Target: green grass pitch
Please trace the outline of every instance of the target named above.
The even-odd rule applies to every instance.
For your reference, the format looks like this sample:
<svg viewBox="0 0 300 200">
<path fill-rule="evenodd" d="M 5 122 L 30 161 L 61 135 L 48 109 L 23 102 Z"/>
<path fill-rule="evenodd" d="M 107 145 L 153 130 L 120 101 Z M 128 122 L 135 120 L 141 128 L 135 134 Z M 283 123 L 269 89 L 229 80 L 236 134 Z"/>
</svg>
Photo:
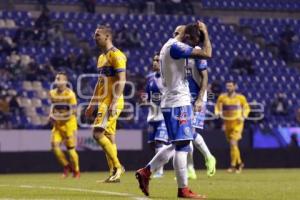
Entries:
<svg viewBox="0 0 300 200">
<path fill-rule="evenodd" d="M 134 176 L 134 172 L 126 172 L 122 178 L 121 183 L 110 184 L 100 183 L 96 183 L 96 181 L 106 178 L 107 173 L 83 173 L 79 181 L 72 178 L 60 179 L 60 174 L 55 173 L 49 174 L 16 174 L 0 175 L 0 200 L 28 199 L 51 200 L 82 200 L 86 199 L 119 200 L 131 199 L 140 200 L 146 199 L 139 190 L 137 182 Z M 207 195 L 208 199 L 213 200 L 295 200 L 300 199 L 300 169 L 260 169 L 258 170 L 244 170 L 242 174 L 229 174 L 223 170 L 218 170 L 216 175 L 211 178 L 205 177 L 205 171 L 197 171 L 198 175 L 198 180 L 193 180 L 189 181 L 192 190 L 199 193 Z M 167 171 L 163 179 L 153 179 L 150 183 L 150 195 L 149 199 L 176 199 L 177 190 L 173 171 Z"/>
</svg>

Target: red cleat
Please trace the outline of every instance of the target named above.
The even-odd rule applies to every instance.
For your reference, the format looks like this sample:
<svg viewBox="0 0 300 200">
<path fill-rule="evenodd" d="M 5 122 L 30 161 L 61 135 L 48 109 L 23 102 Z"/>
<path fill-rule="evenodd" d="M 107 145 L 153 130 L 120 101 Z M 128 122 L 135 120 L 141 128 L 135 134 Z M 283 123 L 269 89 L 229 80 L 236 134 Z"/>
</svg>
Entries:
<svg viewBox="0 0 300 200">
<path fill-rule="evenodd" d="M 69 174 L 69 172 L 72 172 L 73 171 L 71 166 L 70 165 L 66 165 L 65 167 L 64 165 L 63 171 L 62 178 L 67 178 Z"/>
<path fill-rule="evenodd" d="M 75 172 L 77 171 L 73 171 L 73 178 L 78 179 L 80 178 L 80 171 Z"/>
<path fill-rule="evenodd" d="M 187 187 L 185 188 L 178 188 L 178 197 L 181 198 L 197 199 L 201 200 L 206 199 L 206 196 L 205 195 L 201 195 L 194 193 L 188 188 Z"/>
<path fill-rule="evenodd" d="M 137 179 L 139 183 L 139 187 L 146 196 L 149 196 L 149 184 L 151 173 L 149 169 L 147 168 L 142 168 L 138 170 L 137 169 L 135 176 L 136 174 L 136 179 Z"/>
</svg>

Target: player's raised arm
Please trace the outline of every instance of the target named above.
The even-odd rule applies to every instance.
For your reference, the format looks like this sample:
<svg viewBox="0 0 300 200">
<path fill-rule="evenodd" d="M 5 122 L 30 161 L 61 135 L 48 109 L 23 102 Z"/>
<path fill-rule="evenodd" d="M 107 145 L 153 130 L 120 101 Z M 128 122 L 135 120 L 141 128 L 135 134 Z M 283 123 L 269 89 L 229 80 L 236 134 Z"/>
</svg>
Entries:
<svg viewBox="0 0 300 200">
<path fill-rule="evenodd" d="M 204 38 L 203 43 L 203 47 L 202 49 L 194 48 L 193 49 L 191 53 L 191 57 L 196 58 L 198 58 L 207 59 L 212 57 L 212 46 L 210 41 L 209 36 L 206 25 L 202 22 L 198 21 L 197 24 L 199 31 L 203 34 Z"/>
<path fill-rule="evenodd" d="M 211 58 L 212 54 L 212 48 L 211 44 L 205 24 L 201 22 L 196 23 L 198 24 L 189 24 L 185 26 L 184 25 L 178 26 L 174 32 L 175 39 L 179 40 L 171 46 L 170 50 L 170 54 L 173 59 L 181 59 L 190 58 L 203 59 L 207 59 Z M 201 42 L 203 42 L 203 48 L 201 49 L 195 47 Z"/>
</svg>

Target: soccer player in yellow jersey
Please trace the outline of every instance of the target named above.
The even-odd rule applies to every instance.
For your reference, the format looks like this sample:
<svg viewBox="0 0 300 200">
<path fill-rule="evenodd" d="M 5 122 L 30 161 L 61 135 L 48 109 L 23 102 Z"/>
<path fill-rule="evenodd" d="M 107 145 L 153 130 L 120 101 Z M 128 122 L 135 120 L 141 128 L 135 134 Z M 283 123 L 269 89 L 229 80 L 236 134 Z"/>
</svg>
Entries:
<svg viewBox="0 0 300 200">
<path fill-rule="evenodd" d="M 52 150 L 60 163 L 64 167 L 63 178 L 67 177 L 69 172 L 72 172 L 74 178 L 80 178 L 79 162 L 79 158 L 75 148 L 76 148 L 76 133 L 77 129 L 76 108 L 77 102 L 75 93 L 69 88 L 67 86 L 68 79 L 66 73 L 61 72 L 56 75 L 55 82 L 56 88 L 51 90 L 50 90 L 49 94 L 52 104 L 49 118 L 53 126 L 52 131 L 51 138 L 51 142 Z M 64 153 L 61 149 L 60 146 L 63 142 L 66 147 L 71 161 L 68 161 Z"/>
<path fill-rule="evenodd" d="M 240 173 L 244 165 L 241 158 L 239 149 L 238 145 L 238 141 L 242 138 L 242 134 L 244 125 L 244 119 L 248 117 L 250 110 L 250 108 L 246 99 L 243 95 L 236 92 L 236 85 L 234 81 L 230 81 L 226 83 L 227 93 L 221 94 L 218 99 L 215 108 L 215 114 L 221 117 L 224 121 L 225 132 L 226 138 L 230 145 L 231 166 L 228 170 L 228 172 L 233 172 Z"/>
<path fill-rule="evenodd" d="M 120 177 L 123 172 L 123 168 L 117 156 L 117 147 L 115 142 L 116 126 L 117 120 L 124 106 L 123 90 L 124 90 L 126 79 L 126 57 L 122 52 L 113 45 L 112 38 L 112 31 L 110 27 L 106 26 L 99 26 L 96 30 L 94 36 L 95 41 L 98 47 L 101 49 L 102 53 L 99 57 L 97 67 L 100 74 L 98 81 L 95 87 L 93 97 L 91 98 L 90 103 L 85 112 L 86 117 L 91 117 L 97 104 L 98 108 L 97 115 L 94 121 L 93 132 L 93 137 L 102 148 L 105 153 L 110 170 L 110 175 L 104 182 L 120 182 Z"/>
</svg>

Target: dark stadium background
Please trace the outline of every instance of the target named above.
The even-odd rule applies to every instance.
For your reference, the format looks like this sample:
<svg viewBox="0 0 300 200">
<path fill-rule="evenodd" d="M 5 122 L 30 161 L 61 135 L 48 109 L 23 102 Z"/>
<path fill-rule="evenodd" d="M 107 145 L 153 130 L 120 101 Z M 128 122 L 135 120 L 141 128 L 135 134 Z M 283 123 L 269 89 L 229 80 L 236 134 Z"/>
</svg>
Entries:
<svg viewBox="0 0 300 200">
<path fill-rule="evenodd" d="M 247 120 L 244 132 L 244 137 L 240 144 L 246 168 L 300 167 L 300 46 L 300 1 L 296 0 L 184 0 L 180 1 L 104 0 L 23 0 L 1 1 L 0 6 L 0 144 L 0 172 L 39 172 L 58 171 L 59 167 L 50 150 L 50 127 L 47 121 L 50 103 L 46 96 L 57 71 L 66 71 L 75 90 L 80 90 L 83 95 L 78 96 L 80 104 L 84 106 L 88 101 L 82 96 L 91 94 L 95 82 L 93 78 L 87 77 L 81 79 L 79 88 L 78 77 L 83 74 L 97 74 L 96 63 L 99 54 L 92 38 L 95 28 L 100 24 L 108 24 L 114 29 L 114 44 L 128 56 L 127 79 L 135 85 L 134 95 L 125 101 L 134 105 L 138 102 L 138 98 L 144 87 L 146 75 L 150 72 L 152 57 L 171 36 L 176 25 L 191 23 L 199 19 L 206 23 L 213 45 L 213 58 L 208 61 L 210 90 L 209 111 L 213 111 L 213 105 L 218 95 L 225 89 L 224 85 L 227 80 L 234 80 L 238 85 L 238 91 L 245 95 L 252 104 L 252 110 L 263 107 L 264 113 L 251 113 L 251 118 L 263 114 L 264 118 L 257 120 Z M 126 136 L 117 140 L 120 147 L 120 159 L 127 169 L 137 169 L 149 160 L 153 153 L 147 145 L 146 109 L 139 109 L 130 120 L 119 122 L 118 127 Z M 206 122 L 206 128 L 203 136 L 218 161 L 218 168 L 229 167 L 229 149 L 222 131 L 220 120 L 211 120 Z M 94 148 L 90 130 L 81 125 L 80 134 L 80 163 L 83 171 L 106 170 L 106 163 L 104 155 Z M 196 167 L 204 167 L 201 156 L 195 156 Z M 130 94 L 133 88 L 128 83 L 125 93 Z M 134 113 L 123 113 L 123 117 L 130 116 Z M 85 118 L 79 117 L 83 122 Z"/>
</svg>

